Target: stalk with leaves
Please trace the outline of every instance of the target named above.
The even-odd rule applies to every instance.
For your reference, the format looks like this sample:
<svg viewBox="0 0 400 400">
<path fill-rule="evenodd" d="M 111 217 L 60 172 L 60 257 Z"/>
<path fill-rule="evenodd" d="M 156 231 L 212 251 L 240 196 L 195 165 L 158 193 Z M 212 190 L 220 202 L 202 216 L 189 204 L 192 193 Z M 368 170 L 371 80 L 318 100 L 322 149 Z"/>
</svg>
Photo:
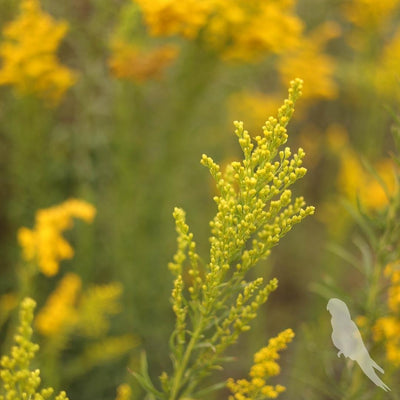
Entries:
<svg viewBox="0 0 400 400">
<path fill-rule="evenodd" d="M 294 104 L 301 94 L 302 80 L 296 79 L 290 83 L 289 95 L 275 117 L 269 117 L 263 128 L 263 134 L 252 139 L 241 122 L 234 121 L 236 132 L 244 157 L 243 161 L 230 163 L 224 171 L 209 157 L 202 155 L 201 163 L 208 168 L 215 181 L 219 194 L 213 198 L 217 205 L 217 213 L 211 222 L 210 253 L 208 263 L 204 263 L 196 251 L 196 244 L 185 220 L 185 211 L 176 207 L 173 214 L 176 223 L 178 249 L 169 267 L 175 278 L 172 294 L 172 305 L 176 318 L 175 328 L 170 338 L 172 373 L 163 372 L 160 377 L 161 389 L 157 389 L 149 378 L 145 357 L 143 355 L 141 373 L 133 373 L 139 382 L 152 398 L 167 400 L 202 397 L 207 393 L 224 386 L 224 381 L 206 388 L 201 387 L 202 380 L 229 359 L 225 355 L 226 349 L 236 342 L 241 333 L 250 329 L 250 323 L 257 315 L 258 308 L 268 299 L 269 294 L 277 288 L 277 278 L 265 283 L 261 277 L 248 281 L 246 273 L 260 261 L 268 257 L 270 251 L 292 227 L 314 212 L 314 208 L 306 205 L 302 196 L 292 200 L 290 186 L 305 175 L 306 169 L 301 165 L 305 152 L 300 148 L 293 156 L 289 147 L 281 148 L 286 142 L 288 137 L 286 127 L 294 111 Z"/>
</svg>

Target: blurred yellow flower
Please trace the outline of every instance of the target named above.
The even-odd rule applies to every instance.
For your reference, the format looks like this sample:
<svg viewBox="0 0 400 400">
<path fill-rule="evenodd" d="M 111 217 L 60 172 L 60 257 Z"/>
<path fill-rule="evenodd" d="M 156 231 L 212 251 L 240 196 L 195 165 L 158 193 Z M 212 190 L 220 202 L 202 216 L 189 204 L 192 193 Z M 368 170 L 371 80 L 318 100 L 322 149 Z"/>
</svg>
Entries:
<svg viewBox="0 0 400 400">
<path fill-rule="evenodd" d="M 279 334 L 278 336 L 270 339 L 268 345 L 254 355 L 254 365 L 251 367 L 249 375 L 252 380 L 240 379 L 236 381 L 230 378 L 227 382 L 227 387 L 234 396 L 229 396 L 229 400 L 255 400 L 267 398 L 275 398 L 286 389 L 280 385 L 272 386 L 266 384 L 266 380 L 270 377 L 280 374 L 280 365 L 276 362 L 280 357 L 278 352 L 287 348 L 287 344 L 292 341 L 294 334 L 291 329 L 287 329 Z"/>
<path fill-rule="evenodd" d="M 382 159 L 372 165 L 381 181 L 375 176 L 364 168 L 358 156 L 348 143 L 343 142 L 343 138 L 339 137 L 340 146 L 336 146 L 333 150 L 337 152 L 339 159 L 339 170 L 337 180 L 337 184 L 339 191 L 347 197 L 351 202 L 356 202 L 358 198 L 363 206 L 367 209 L 372 211 L 381 209 L 388 204 L 389 198 L 387 197 L 394 194 L 396 189 L 395 172 L 395 165 L 392 159 Z M 383 188 L 382 182 L 386 186 Z M 333 141 L 329 138 L 328 141 Z"/>
<path fill-rule="evenodd" d="M 45 305 L 38 313 L 35 321 L 37 329 L 42 335 L 49 336 L 55 336 L 61 333 L 65 328 L 74 326 L 78 319 L 78 315 L 75 306 L 81 287 L 81 280 L 79 276 L 72 273 L 67 273 L 62 279 L 53 293 L 49 297 Z"/>
<path fill-rule="evenodd" d="M 373 28 L 379 25 L 384 26 L 385 19 L 393 14 L 395 10 L 400 4 L 399 0 L 351 0 L 343 2 L 343 11 L 346 18 L 358 27 L 365 28 Z"/>
<path fill-rule="evenodd" d="M 165 45 L 151 50 L 141 51 L 135 46 L 121 40 L 117 40 L 111 45 L 112 53 L 108 61 L 111 72 L 116 78 L 129 80 L 135 82 L 142 82 L 150 79 L 159 78 L 163 72 L 172 62 L 178 56 L 178 47 L 171 45 Z"/>
<path fill-rule="evenodd" d="M 400 29 L 397 30 L 391 40 L 383 49 L 378 65 L 374 67 L 375 77 L 375 86 L 379 92 L 387 96 L 392 97 L 397 94 L 399 98 L 400 88 L 400 78 L 399 74 L 400 68 Z"/>
<path fill-rule="evenodd" d="M 295 76 L 300 76 L 307 84 L 303 89 L 303 98 L 308 99 L 320 98 L 327 99 L 334 99 L 337 95 L 337 86 L 333 78 L 335 65 L 334 59 L 323 53 L 326 42 L 340 34 L 340 30 L 337 24 L 330 22 L 321 25 L 311 32 L 307 38 L 303 38 L 298 46 L 296 46 L 293 50 L 283 54 L 278 63 L 278 70 L 280 74 L 282 82 L 287 82 Z"/>
<path fill-rule="evenodd" d="M 277 1 L 271 0 L 267 1 L 255 0 L 249 1 L 237 0 L 231 1 L 221 0 L 216 3 L 215 10 L 205 29 L 204 40 L 212 48 L 220 52 L 224 58 L 243 61 L 252 61 L 268 54 L 281 54 L 299 45 L 303 27 L 301 20 L 295 14 L 294 1 Z M 303 76 L 294 74 L 291 79 L 295 76 Z"/>
<path fill-rule="evenodd" d="M 115 400 L 130 400 L 132 396 L 132 390 L 130 386 L 128 384 L 124 383 L 124 384 L 119 385 L 117 389 L 117 395 Z"/>
<path fill-rule="evenodd" d="M 180 35 L 189 39 L 195 39 L 200 38 L 210 48 L 217 51 L 225 58 L 249 61 L 269 53 L 281 53 L 299 44 L 299 38 L 303 28 L 301 20 L 295 15 L 294 2 L 290 0 L 282 1 L 271 0 L 267 1 L 257 0 L 246 1 L 240 0 L 229 1 L 225 0 L 184 0 L 177 2 L 173 0 L 133 0 L 141 9 L 150 32 L 154 36 Z"/>
<path fill-rule="evenodd" d="M 248 131 L 256 135 L 260 129 L 259 127 L 264 125 L 267 117 L 275 115 L 283 100 L 278 95 L 269 95 L 259 92 L 241 91 L 243 92 L 235 93 L 230 97 L 228 106 L 230 111 L 230 114 L 239 120 L 246 121 L 246 127 Z"/>
<path fill-rule="evenodd" d="M 113 282 L 105 285 L 97 285 L 90 288 L 82 294 L 79 306 L 79 320 L 77 326 L 80 333 L 88 337 L 97 337 L 107 332 L 109 325 L 108 316 L 119 313 L 121 308 L 119 301 L 122 294 L 123 288 L 121 284 L 117 282 Z"/>
<path fill-rule="evenodd" d="M 2 31 L 4 39 L 0 44 L 0 55 L 2 59 L 2 66 L 0 70 L 0 85 L 12 85 L 20 94 L 33 94 L 55 105 L 62 97 L 67 89 L 75 83 L 76 75 L 69 69 L 59 63 L 55 54 L 60 42 L 67 32 L 68 25 L 65 21 L 57 22 L 49 15 L 41 11 L 39 0 L 22 0 L 20 7 L 20 14 L 15 20 L 7 24 Z"/>
<path fill-rule="evenodd" d="M 217 0 L 182 0 L 178 2 L 174 0 L 132 0 L 138 4 L 142 11 L 147 25 L 152 35 L 157 36 L 182 35 L 187 38 L 193 38 L 197 36 L 198 32 L 206 23 L 214 7 Z"/>
<path fill-rule="evenodd" d="M 79 218 L 89 223 L 92 222 L 96 212 L 95 208 L 89 203 L 76 199 L 70 199 L 61 204 L 45 209 L 37 211 L 35 221 L 35 226 L 32 230 L 25 227 L 20 228 L 18 232 L 18 240 L 23 252 L 23 258 L 27 261 L 32 262 L 36 262 L 41 272 L 48 276 L 52 276 L 58 273 L 60 260 L 73 258 L 74 253 L 73 249 L 67 241 L 61 235 L 64 230 L 69 229 L 73 226 L 73 218 Z"/>
</svg>

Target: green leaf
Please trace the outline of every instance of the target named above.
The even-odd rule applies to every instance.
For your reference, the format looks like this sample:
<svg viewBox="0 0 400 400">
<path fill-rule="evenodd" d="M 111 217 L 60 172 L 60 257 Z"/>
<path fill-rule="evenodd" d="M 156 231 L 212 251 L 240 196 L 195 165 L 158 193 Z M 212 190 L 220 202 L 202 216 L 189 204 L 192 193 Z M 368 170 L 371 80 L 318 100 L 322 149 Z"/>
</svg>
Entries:
<svg viewBox="0 0 400 400">
<path fill-rule="evenodd" d="M 132 375 L 136 378 L 140 385 L 148 392 L 152 394 L 158 398 L 162 400 L 165 399 L 165 395 L 161 392 L 156 389 L 153 384 L 148 374 L 148 366 L 146 354 L 144 351 L 141 353 L 140 362 L 140 369 L 141 373 L 140 374 L 133 371 L 130 371 Z"/>
</svg>

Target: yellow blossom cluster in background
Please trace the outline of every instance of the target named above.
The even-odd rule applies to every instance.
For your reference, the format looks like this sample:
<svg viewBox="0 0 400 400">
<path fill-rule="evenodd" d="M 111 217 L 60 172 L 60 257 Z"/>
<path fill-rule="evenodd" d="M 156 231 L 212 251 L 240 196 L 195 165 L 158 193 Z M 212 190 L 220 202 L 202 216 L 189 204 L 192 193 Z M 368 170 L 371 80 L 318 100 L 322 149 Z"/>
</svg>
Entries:
<svg viewBox="0 0 400 400">
<path fill-rule="evenodd" d="M 389 203 L 389 196 L 394 194 L 395 188 L 395 178 L 394 171 L 395 165 L 391 159 L 382 159 L 374 165 L 377 174 L 382 181 L 379 181 L 373 174 L 366 171 L 356 153 L 350 150 L 340 158 L 341 163 L 338 178 L 338 189 L 350 200 L 355 203 L 358 198 L 363 206 L 369 210 L 377 210 L 381 209 Z M 382 183 L 387 187 L 387 193 L 382 185 Z"/>
<path fill-rule="evenodd" d="M 206 0 L 202 1 L 194 0 L 183 0 L 179 2 L 172 0 L 132 0 L 138 4 L 142 11 L 147 25 L 152 35 L 159 36 L 180 35 L 192 39 L 196 37 L 199 31 L 206 23 L 214 7 L 215 0 Z"/>
<path fill-rule="evenodd" d="M 234 380 L 229 378 L 227 385 L 233 395 L 229 396 L 229 400 L 260 400 L 268 398 L 275 398 L 286 389 L 281 385 L 267 385 L 266 380 L 270 377 L 280 374 L 280 365 L 276 362 L 280 357 L 278 352 L 287 348 L 287 344 L 291 342 L 294 336 L 294 332 L 289 328 L 279 334 L 278 336 L 270 339 L 268 345 L 257 352 L 254 356 L 254 364 L 250 370 L 250 380 L 244 379 Z"/>
<path fill-rule="evenodd" d="M 59 205 L 40 210 L 36 213 L 35 222 L 35 227 L 31 229 L 24 227 L 19 229 L 18 234 L 18 240 L 23 252 L 23 257 L 25 261 L 38 263 L 37 264 L 41 272 L 47 276 L 53 276 L 58 273 L 60 261 L 72 258 L 74 253 L 73 249 L 67 241 L 62 236 L 62 232 L 73 227 L 73 218 L 78 218 L 90 223 L 92 222 L 96 212 L 95 208 L 90 204 L 84 201 L 76 199 L 70 199 Z"/>
<path fill-rule="evenodd" d="M 108 61 L 111 72 L 116 78 L 129 80 L 135 82 L 143 82 L 152 79 L 161 77 L 164 70 L 171 64 L 178 54 L 178 47 L 171 45 L 166 45 L 150 50 L 141 50 L 136 46 L 121 40 L 119 40 L 112 43 L 111 47 L 112 53 Z"/>
<path fill-rule="evenodd" d="M 378 1 L 374 0 L 353 0 L 349 1 L 343 2 L 344 15 L 348 18 L 347 19 L 360 28 L 374 28 L 380 25 L 384 26 L 385 20 L 393 14 L 395 10 L 400 4 L 400 0 L 382 0 Z"/>
<path fill-rule="evenodd" d="M 68 68 L 60 64 L 56 55 L 59 44 L 67 32 L 68 25 L 65 21 L 57 22 L 49 15 L 42 11 L 38 0 L 22 0 L 20 7 L 20 14 L 16 19 L 5 26 L 2 33 L 4 38 L 0 45 L 0 54 L 2 61 L 2 66 L 0 70 L 0 85 L 12 85 L 20 94 L 33 94 L 53 104 L 57 103 L 62 97 L 67 89 L 71 87 L 76 81 L 76 75 Z"/>
<path fill-rule="evenodd" d="M 58 334 L 69 326 L 73 326 L 76 322 L 78 318 L 77 311 L 75 307 L 82 283 L 80 277 L 73 273 L 67 273 L 62 279 L 53 293 L 49 297 L 44 307 L 41 309 L 36 318 L 36 327 L 40 333 L 46 336 L 53 336 Z"/>
<path fill-rule="evenodd" d="M 400 367 L 400 263 L 398 261 L 393 263 L 388 264 L 385 269 L 384 274 L 386 278 L 390 279 L 390 285 L 388 289 L 388 294 L 387 303 L 390 315 L 379 318 L 376 322 L 373 328 L 374 336 L 374 341 L 383 341 L 385 345 L 387 360 L 394 364 L 396 367 Z"/>
<path fill-rule="evenodd" d="M 162 36 L 180 35 L 190 39 L 200 38 L 210 48 L 217 51 L 225 58 L 241 60 L 253 60 L 269 53 L 279 54 L 297 45 L 303 28 L 302 22 L 295 14 L 293 1 L 289 0 L 276 2 L 272 0 L 266 1 L 254 0 L 250 1 L 236 0 L 229 2 L 225 0 L 208 0 L 199 2 L 195 0 L 183 0 L 179 2 L 172 0 L 133 0 L 141 10 L 151 35 Z"/>
<path fill-rule="evenodd" d="M 333 58 L 323 53 L 323 49 L 328 41 L 336 37 L 340 34 L 340 29 L 338 25 L 332 22 L 328 22 L 320 25 L 316 28 L 306 37 L 302 38 L 300 44 L 281 56 L 278 65 L 278 69 L 282 82 L 286 82 L 294 76 L 301 76 L 303 80 L 307 82 L 303 95 L 304 99 L 313 99 L 317 98 L 328 99 L 334 99 L 337 95 L 337 86 L 333 78 L 335 62 Z"/>
<path fill-rule="evenodd" d="M 109 327 L 108 316 L 119 313 L 121 309 L 119 302 L 122 292 L 122 285 L 116 282 L 103 285 L 97 285 L 89 288 L 82 293 L 81 290 L 82 284 L 81 279 L 77 274 L 71 273 L 67 273 L 61 280 L 57 287 L 49 297 L 43 307 L 39 312 L 35 321 L 38 332 L 45 336 L 54 336 L 67 333 L 74 330 L 87 337 L 100 337 L 108 331 Z"/>
<path fill-rule="evenodd" d="M 350 144 L 345 130 L 336 128 L 334 129 L 329 129 L 326 133 L 327 144 L 331 151 L 338 157 L 339 163 L 339 169 L 337 177 L 337 184 L 338 190 L 352 202 L 355 203 L 359 200 L 366 209 L 372 211 L 381 209 L 388 204 L 389 197 L 395 194 L 396 189 L 395 180 L 395 173 L 396 167 L 394 161 L 388 158 L 379 160 L 372 166 L 376 173 L 367 170 L 366 166 L 363 165 L 360 158 Z"/>
<path fill-rule="evenodd" d="M 259 127 L 265 123 L 265 115 L 274 115 L 281 104 L 282 100 L 278 95 L 268 95 L 258 91 L 242 91 L 231 95 L 229 102 L 229 111 L 232 116 L 239 116 L 238 120 L 245 120 L 248 131 L 254 133 L 254 135 L 258 134 Z"/>
<path fill-rule="evenodd" d="M 127 384 L 122 384 L 118 386 L 117 391 L 117 395 L 115 400 L 130 400 L 132 395 L 132 391 L 129 385 Z"/>
</svg>

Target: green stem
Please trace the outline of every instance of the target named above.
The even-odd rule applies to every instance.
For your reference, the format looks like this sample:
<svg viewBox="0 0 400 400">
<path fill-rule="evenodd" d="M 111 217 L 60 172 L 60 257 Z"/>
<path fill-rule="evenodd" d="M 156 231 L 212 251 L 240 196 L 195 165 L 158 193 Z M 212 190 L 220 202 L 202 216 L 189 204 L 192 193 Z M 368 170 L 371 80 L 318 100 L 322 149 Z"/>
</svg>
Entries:
<svg viewBox="0 0 400 400">
<path fill-rule="evenodd" d="M 182 378 L 188 364 L 194 347 L 197 342 L 200 335 L 203 329 L 203 316 L 201 316 L 199 321 L 198 326 L 193 334 L 184 354 L 183 358 L 178 368 L 173 380 L 173 383 L 170 395 L 168 400 L 176 400 L 179 392 L 182 386 Z"/>
</svg>

